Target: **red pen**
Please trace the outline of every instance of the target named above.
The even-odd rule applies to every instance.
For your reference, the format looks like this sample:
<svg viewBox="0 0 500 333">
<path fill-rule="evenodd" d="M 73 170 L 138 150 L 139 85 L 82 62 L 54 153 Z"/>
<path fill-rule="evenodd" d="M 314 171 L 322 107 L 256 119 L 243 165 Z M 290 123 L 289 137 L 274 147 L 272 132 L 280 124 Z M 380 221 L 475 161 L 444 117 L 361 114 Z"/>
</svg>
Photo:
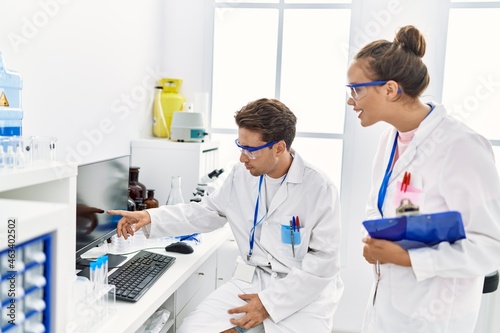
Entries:
<svg viewBox="0 0 500 333">
<path fill-rule="evenodd" d="M 409 172 L 405 172 L 401 186 L 400 190 L 404 192 L 406 192 L 409 184 L 410 184 L 411 177 L 411 173 Z"/>
<path fill-rule="evenodd" d="M 400 191 L 403 191 L 407 178 L 407 172 L 405 171 L 402 182 L 401 183 Z"/>
<path fill-rule="evenodd" d="M 300 232 L 300 223 L 299 216 L 296 216 L 296 224 L 298 232 Z"/>
</svg>

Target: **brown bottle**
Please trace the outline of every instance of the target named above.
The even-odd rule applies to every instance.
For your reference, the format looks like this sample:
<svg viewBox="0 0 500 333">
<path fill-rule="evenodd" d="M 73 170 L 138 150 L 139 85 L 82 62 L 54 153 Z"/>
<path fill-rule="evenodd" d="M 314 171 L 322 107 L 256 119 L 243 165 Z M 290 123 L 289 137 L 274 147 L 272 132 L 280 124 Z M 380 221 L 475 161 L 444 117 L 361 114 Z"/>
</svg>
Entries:
<svg viewBox="0 0 500 333">
<path fill-rule="evenodd" d="M 127 206 L 127 210 L 130 211 L 134 211 L 136 210 L 136 206 L 134 201 L 130 196 L 130 189 L 129 187 L 128 193 Z"/>
<path fill-rule="evenodd" d="M 144 204 L 143 199 L 138 197 L 138 198 L 135 199 L 136 211 L 141 211 L 145 209 L 146 209 L 146 205 Z"/>
<path fill-rule="evenodd" d="M 155 208 L 159 207 L 159 202 L 154 197 L 154 189 L 147 189 L 147 197 L 144 201 L 144 205 L 145 203 L 147 209 L 151 208 Z"/>
<path fill-rule="evenodd" d="M 129 170 L 129 184 L 130 196 L 132 200 L 135 200 L 136 198 L 140 198 L 144 199 L 146 194 L 146 189 L 145 185 L 139 182 L 139 167 L 130 167 Z"/>
</svg>

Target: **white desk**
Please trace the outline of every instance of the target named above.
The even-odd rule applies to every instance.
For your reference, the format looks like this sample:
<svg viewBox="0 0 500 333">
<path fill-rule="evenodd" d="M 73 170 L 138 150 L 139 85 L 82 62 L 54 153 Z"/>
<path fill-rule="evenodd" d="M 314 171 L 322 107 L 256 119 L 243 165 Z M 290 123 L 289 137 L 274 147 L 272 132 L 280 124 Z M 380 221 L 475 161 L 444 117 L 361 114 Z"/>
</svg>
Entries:
<svg viewBox="0 0 500 333">
<path fill-rule="evenodd" d="M 95 332 L 125 332 L 134 332 L 159 308 L 164 306 L 167 301 L 174 303 L 173 297 L 175 293 L 193 274 L 197 274 L 197 270 L 210 258 L 216 258 L 216 251 L 231 235 L 230 228 L 227 226 L 223 228 L 201 236 L 203 237 L 201 244 L 194 246 L 194 252 L 191 254 L 178 254 L 158 249 L 151 251 L 166 254 L 177 258 L 174 263 L 142 297 L 138 302 L 132 303 L 117 300 L 115 313 L 110 317 L 105 320 Z M 209 282 L 214 284 L 214 290 L 216 285 L 216 278 Z M 171 313 L 169 323 L 175 315 L 175 313 Z"/>
</svg>

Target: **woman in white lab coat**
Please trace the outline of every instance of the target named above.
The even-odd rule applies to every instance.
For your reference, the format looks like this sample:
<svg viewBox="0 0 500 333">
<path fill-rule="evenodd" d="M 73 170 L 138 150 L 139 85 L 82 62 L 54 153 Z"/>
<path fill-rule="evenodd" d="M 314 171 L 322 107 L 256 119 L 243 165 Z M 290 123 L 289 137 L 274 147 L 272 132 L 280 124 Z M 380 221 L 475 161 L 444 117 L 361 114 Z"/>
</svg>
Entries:
<svg viewBox="0 0 500 333">
<path fill-rule="evenodd" d="M 233 279 L 216 290 L 186 318 L 178 332 L 239 332 L 252 328 L 249 332 L 302 332 L 330 333 L 332 329 L 332 318 L 343 290 L 343 285 L 339 275 L 340 214 L 337 188 L 324 175 L 308 164 L 296 153 L 292 155 L 290 148 L 295 135 L 295 117 L 287 107 L 277 100 L 263 99 L 250 103 L 237 113 L 235 117 L 239 128 L 237 144 L 242 152 L 240 159 L 242 164 L 235 166 L 219 190 L 204 198 L 200 204 L 194 203 L 162 207 L 141 212 L 120 212 L 123 216 L 118 225 L 118 234 L 133 233 L 129 225 L 144 226 L 145 233 L 153 237 L 213 231 L 229 222 L 240 251 L 241 259 Z M 290 224 L 296 227 L 295 232 L 290 233 Z"/>
<path fill-rule="evenodd" d="M 467 238 L 454 243 L 442 242 L 435 246 L 405 250 L 394 242 L 366 237 L 363 253 L 366 260 L 374 266 L 375 280 L 366 310 L 363 331 L 380 333 L 429 332 L 471 333 L 474 329 L 480 306 L 484 276 L 500 267 L 500 185 L 490 142 L 465 125 L 449 116 L 443 106 L 435 103 L 425 104 L 418 99 L 429 83 L 429 76 L 421 58 L 425 52 L 425 40 L 418 30 L 410 25 L 400 29 L 393 42 L 381 40 L 370 43 L 358 52 L 348 71 L 349 103 L 359 115 L 361 125 L 367 127 L 382 120 L 394 126 L 383 133 L 373 165 L 372 186 L 367 209 L 368 219 L 394 216 L 402 198 L 409 197 L 422 213 L 435 213 L 454 210 L 461 212 Z"/>
</svg>

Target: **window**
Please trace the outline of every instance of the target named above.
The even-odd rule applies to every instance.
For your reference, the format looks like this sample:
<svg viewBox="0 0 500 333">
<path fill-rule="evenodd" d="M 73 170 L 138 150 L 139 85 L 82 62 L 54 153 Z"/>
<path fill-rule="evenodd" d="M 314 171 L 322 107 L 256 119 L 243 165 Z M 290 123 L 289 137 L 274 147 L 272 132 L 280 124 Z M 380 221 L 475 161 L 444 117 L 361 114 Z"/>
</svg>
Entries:
<svg viewBox="0 0 500 333">
<path fill-rule="evenodd" d="M 322 1 L 274 0 L 276 1 L 215 2 L 212 93 L 212 112 L 211 123 L 212 139 L 221 142 L 232 142 L 237 134 L 233 114 L 248 102 L 263 97 L 281 99 L 298 117 L 297 135 L 292 147 L 309 162 L 323 168 L 326 173 L 340 188 L 344 121 L 346 102 L 344 87 L 348 63 L 347 47 L 349 43 L 351 6 L 350 1 Z M 235 155 L 230 157 L 238 160 L 238 152 L 234 146 Z"/>
<path fill-rule="evenodd" d="M 443 90 L 443 102 L 451 114 L 483 135 L 491 141 L 494 147 L 498 169 L 500 174 L 500 131 L 498 125 L 500 121 L 500 114 L 497 109 L 500 104 L 500 63 L 497 58 L 500 51 L 500 41 L 492 31 L 500 31 L 500 1 L 485 2 L 454 0 L 450 5 Z"/>
</svg>

